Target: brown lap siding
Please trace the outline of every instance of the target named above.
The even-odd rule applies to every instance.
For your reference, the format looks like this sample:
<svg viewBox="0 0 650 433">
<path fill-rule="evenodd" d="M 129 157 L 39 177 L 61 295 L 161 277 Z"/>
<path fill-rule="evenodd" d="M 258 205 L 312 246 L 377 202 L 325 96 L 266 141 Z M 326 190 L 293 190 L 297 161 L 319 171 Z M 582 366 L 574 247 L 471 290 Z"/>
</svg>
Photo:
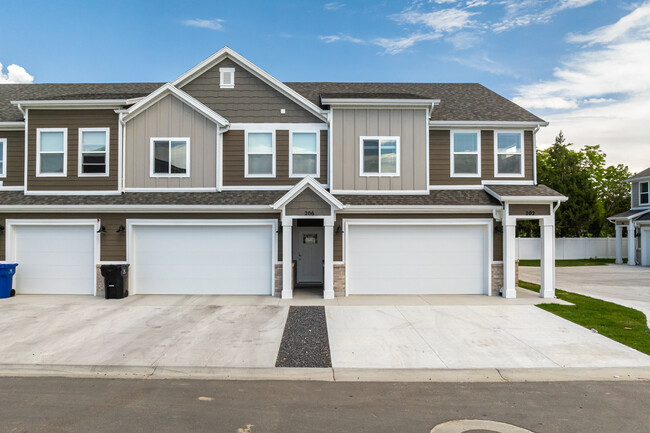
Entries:
<svg viewBox="0 0 650 433">
<path fill-rule="evenodd" d="M 7 161 L 5 161 L 6 167 L 6 177 L 0 179 L 2 182 L 3 186 L 20 186 L 24 185 L 24 130 L 14 130 L 12 131 L 0 131 L 0 139 L 4 138 L 7 139 Z"/>
<path fill-rule="evenodd" d="M 245 141 L 244 137 L 245 131 L 241 130 L 230 130 L 223 135 L 223 186 L 290 186 L 300 182 L 301 178 L 289 178 L 289 130 L 276 130 L 276 176 L 271 178 L 245 178 Z M 322 184 L 327 184 L 328 134 L 325 130 L 320 132 L 320 177 L 315 179 Z"/>
<path fill-rule="evenodd" d="M 118 189 L 118 115 L 112 110 L 29 110 L 28 115 L 28 191 L 114 191 Z M 95 177 L 78 177 L 78 142 L 79 128 L 106 128 L 110 128 L 109 155 L 109 176 Z M 37 128 L 67 128 L 67 175 L 63 177 L 36 177 L 37 139 Z"/>
<path fill-rule="evenodd" d="M 343 219 L 431 219 L 473 219 L 477 218 L 484 219 L 492 219 L 492 214 L 463 214 L 461 213 L 447 214 L 361 214 L 337 214 L 335 228 L 340 227 L 343 231 Z M 343 261 L 343 233 L 336 233 L 335 229 L 334 240 L 334 261 Z M 493 239 L 493 259 L 498 261 L 497 257 L 500 256 L 501 246 L 497 246 L 496 235 Z"/>
<path fill-rule="evenodd" d="M 94 213 L 56 214 L 51 213 L 29 214 L 0 214 L 0 224 L 6 227 L 6 219 L 41 219 L 45 220 L 66 219 L 100 219 L 102 225 L 106 228 L 106 232 L 101 234 L 100 260 L 106 262 L 126 260 L 126 232 L 116 233 L 120 225 L 126 226 L 126 219 L 256 219 L 276 219 L 280 227 L 279 217 L 277 213 L 254 214 L 244 213 L 240 214 L 230 213 L 206 214 L 174 214 L 104 213 L 98 214 Z M 0 260 L 6 260 L 5 241 L 6 230 L 0 232 Z M 282 234 L 278 232 L 278 261 L 282 261 Z"/>
</svg>

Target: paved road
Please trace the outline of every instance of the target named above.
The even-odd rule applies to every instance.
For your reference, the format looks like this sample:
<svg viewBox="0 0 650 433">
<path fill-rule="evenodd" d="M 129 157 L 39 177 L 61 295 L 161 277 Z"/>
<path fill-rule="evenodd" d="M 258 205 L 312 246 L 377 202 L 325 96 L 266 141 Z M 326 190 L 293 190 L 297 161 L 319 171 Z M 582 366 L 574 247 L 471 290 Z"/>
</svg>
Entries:
<svg viewBox="0 0 650 433">
<path fill-rule="evenodd" d="M 435 425 L 454 419 L 485 419 L 513 424 L 537 433 L 558 432 L 608 432 L 646 432 L 650 423 L 650 414 L 647 409 L 650 393 L 649 382 L 582 382 L 470 384 L 398 383 L 254 382 L 229 381 L 41 378 L 0 378 L 0 432 L 94 432 L 98 433 L 115 432 L 229 432 L 238 433 L 285 432 L 429 432 Z"/>
<path fill-rule="evenodd" d="M 560 289 L 590 296 L 636 309 L 645 313 L 650 327 L 650 267 L 619 265 L 608 265 L 606 266 L 565 267 L 556 267 L 556 287 Z M 540 279 L 540 267 L 527 267 L 521 266 L 519 272 L 520 280 L 539 283 Z"/>
</svg>

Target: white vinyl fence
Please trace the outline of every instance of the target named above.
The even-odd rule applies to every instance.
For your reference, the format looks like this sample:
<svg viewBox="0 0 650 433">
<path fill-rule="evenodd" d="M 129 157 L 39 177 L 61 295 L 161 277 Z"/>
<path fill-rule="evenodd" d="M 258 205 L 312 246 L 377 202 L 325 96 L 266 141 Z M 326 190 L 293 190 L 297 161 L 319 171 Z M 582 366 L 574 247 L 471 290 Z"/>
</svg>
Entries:
<svg viewBox="0 0 650 433">
<path fill-rule="evenodd" d="M 616 258 L 616 238 L 555 238 L 555 252 L 557 260 L 568 259 L 609 258 Z M 516 257 L 519 259 L 540 259 L 541 251 L 541 242 L 539 238 L 516 238 Z M 622 248 L 623 258 L 627 258 L 627 238 L 622 238 L 623 243 Z"/>
</svg>

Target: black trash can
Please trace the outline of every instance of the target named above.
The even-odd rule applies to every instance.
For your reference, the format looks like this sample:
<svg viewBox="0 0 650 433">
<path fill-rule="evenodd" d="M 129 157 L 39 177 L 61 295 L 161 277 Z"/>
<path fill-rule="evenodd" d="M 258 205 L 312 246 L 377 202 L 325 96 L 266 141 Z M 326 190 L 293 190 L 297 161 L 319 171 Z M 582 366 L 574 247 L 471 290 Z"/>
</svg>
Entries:
<svg viewBox="0 0 650 433">
<path fill-rule="evenodd" d="M 102 265 L 100 269 L 102 275 L 104 279 L 105 299 L 121 299 L 128 296 L 127 283 L 128 270 L 129 264 L 122 264 L 120 265 Z"/>
</svg>

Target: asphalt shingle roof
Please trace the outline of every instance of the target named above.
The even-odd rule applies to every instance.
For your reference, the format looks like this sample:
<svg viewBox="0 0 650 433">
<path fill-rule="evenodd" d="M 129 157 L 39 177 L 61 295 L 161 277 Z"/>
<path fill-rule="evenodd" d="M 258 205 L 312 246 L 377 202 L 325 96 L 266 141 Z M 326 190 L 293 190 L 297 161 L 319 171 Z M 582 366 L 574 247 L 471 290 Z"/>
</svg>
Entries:
<svg viewBox="0 0 650 433">
<path fill-rule="evenodd" d="M 365 205 L 369 206 L 382 205 L 398 205 L 402 206 L 427 205 L 454 206 L 498 205 L 501 203 L 483 190 L 473 190 L 432 190 L 426 195 L 335 195 L 335 197 L 345 205 Z"/>
<path fill-rule="evenodd" d="M 538 184 L 540 185 L 490 185 L 485 186 L 501 197 L 523 196 L 530 197 L 564 197 L 562 194 L 544 185 Z"/>
<path fill-rule="evenodd" d="M 145 96 L 160 87 L 163 83 L 74 83 L 54 84 L 49 83 L 45 84 L 0 84 L 0 121 L 23 121 L 23 115 L 11 102 L 17 100 L 74 100 L 127 99 Z"/>
<path fill-rule="evenodd" d="M 628 179 L 628 181 L 639 179 L 643 178 L 650 177 L 650 168 L 648 168 L 640 172 Z"/>
<path fill-rule="evenodd" d="M 441 103 L 434 109 L 432 120 L 453 121 L 522 121 L 543 122 L 543 120 L 505 98 L 477 83 L 345 83 L 323 82 L 294 82 L 285 84 L 315 104 L 320 105 L 321 95 L 330 97 L 381 98 L 440 99 Z M 73 84 L 0 84 L 0 121 L 22 121 L 22 116 L 19 110 L 9 102 L 13 100 L 61 100 L 84 99 L 126 99 L 145 96 L 157 89 L 164 83 L 77 83 Z"/>
<path fill-rule="evenodd" d="M 650 212 L 647 211 L 649 210 L 640 210 L 636 209 L 638 210 L 629 210 L 609 217 L 609 219 L 629 219 L 629 217 L 632 217 L 643 213 L 644 215 L 641 217 L 637 219 L 639 220 L 643 220 L 646 218 L 650 218 Z M 636 218 L 631 218 L 634 219 Z"/>
</svg>

